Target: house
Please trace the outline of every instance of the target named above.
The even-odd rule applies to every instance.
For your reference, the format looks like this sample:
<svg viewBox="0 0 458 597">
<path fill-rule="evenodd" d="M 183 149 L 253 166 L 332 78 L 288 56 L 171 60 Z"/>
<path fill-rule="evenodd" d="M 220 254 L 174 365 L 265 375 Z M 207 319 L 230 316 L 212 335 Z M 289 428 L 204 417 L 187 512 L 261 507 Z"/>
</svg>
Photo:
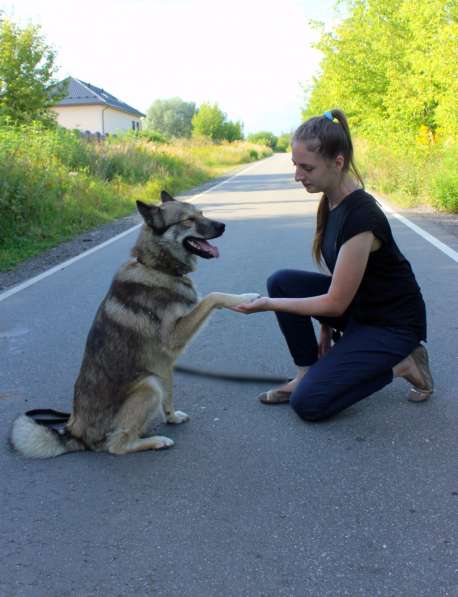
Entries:
<svg viewBox="0 0 458 597">
<path fill-rule="evenodd" d="M 58 124 L 69 129 L 78 129 L 84 132 L 97 133 L 104 135 L 120 133 L 130 130 L 138 130 L 142 127 L 140 119 L 146 115 L 126 104 L 104 90 L 93 85 L 72 77 L 69 77 L 57 85 L 60 87 L 66 85 L 67 95 L 51 108 L 57 115 Z"/>
</svg>

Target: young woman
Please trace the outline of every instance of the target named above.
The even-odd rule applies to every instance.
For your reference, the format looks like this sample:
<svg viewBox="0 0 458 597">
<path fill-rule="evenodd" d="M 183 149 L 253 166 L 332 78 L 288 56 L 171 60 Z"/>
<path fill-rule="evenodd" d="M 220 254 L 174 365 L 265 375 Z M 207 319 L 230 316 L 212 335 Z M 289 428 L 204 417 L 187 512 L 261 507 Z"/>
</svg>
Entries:
<svg viewBox="0 0 458 597">
<path fill-rule="evenodd" d="M 433 385 L 426 349 L 420 342 L 426 340 L 426 317 L 424 301 L 410 265 L 395 243 L 388 220 L 374 198 L 364 190 L 364 184 L 354 163 L 352 141 L 346 118 L 342 111 L 334 110 L 308 120 L 297 129 L 292 139 L 292 159 L 296 169 L 295 178 L 311 193 L 323 192 L 318 208 L 313 253 L 318 264 L 323 259 L 332 276 L 317 273 L 285 269 L 272 274 L 267 281 L 268 296 L 233 309 L 243 313 L 274 311 L 292 357 L 298 369 L 294 379 L 279 388 L 261 394 L 258 399 L 267 404 L 288 402 L 302 419 L 312 421 L 327 418 L 372 394 L 391 382 L 394 377 L 403 377 L 412 384 L 410 400 L 421 401 L 431 396 Z M 311 316 L 321 323 L 320 339 L 316 340 Z"/>
</svg>

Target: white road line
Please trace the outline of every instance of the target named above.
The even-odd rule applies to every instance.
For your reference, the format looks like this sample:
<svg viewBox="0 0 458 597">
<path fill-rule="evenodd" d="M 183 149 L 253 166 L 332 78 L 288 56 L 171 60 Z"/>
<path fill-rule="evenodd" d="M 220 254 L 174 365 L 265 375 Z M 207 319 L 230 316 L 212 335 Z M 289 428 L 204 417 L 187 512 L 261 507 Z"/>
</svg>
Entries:
<svg viewBox="0 0 458 597">
<path fill-rule="evenodd" d="M 377 201 L 382 205 L 383 209 L 419 235 L 453 260 L 458 263 L 458 252 L 454 250 L 415 224 L 405 217 L 397 213 L 393 209 L 378 198 Z"/>
<path fill-rule="evenodd" d="M 92 248 L 49 269 L 36 276 L 29 279 L 5 292 L 0 295 L 0 302 L 38 282 L 78 261 L 122 238 L 140 228 L 142 224 L 137 224 L 127 230 Z M 234 175 L 202 192 L 197 195 L 190 197 L 187 201 L 193 201 L 205 194 L 227 183 L 236 177 L 252 169 L 269 158 L 265 158 L 254 163 Z"/>
</svg>

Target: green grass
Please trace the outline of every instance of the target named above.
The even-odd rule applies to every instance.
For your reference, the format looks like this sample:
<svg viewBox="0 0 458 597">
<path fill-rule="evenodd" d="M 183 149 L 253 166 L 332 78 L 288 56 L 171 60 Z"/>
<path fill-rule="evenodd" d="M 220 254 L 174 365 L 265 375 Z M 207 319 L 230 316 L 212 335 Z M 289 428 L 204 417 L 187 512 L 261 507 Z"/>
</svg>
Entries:
<svg viewBox="0 0 458 597">
<path fill-rule="evenodd" d="M 357 161 L 368 188 L 381 192 L 394 202 L 402 207 L 415 207 L 423 205 L 429 205 L 439 210 L 458 214 L 458 173 L 456 166 L 458 158 L 458 144 L 454 143 L 432 146 L 423 146 L 416 144 L 406 147 L 397 147 L 392 145 L 370 142 L 360 139 L 355 142 L 355 152 Z"/>
<path fill-rule="evenodd" d="M 134 212 L 137 198 L 150 203 L 159 201 L 160 191 L 165 188 L 172 194 L 182 192 L 215 177 L 237 165 L 272 154 L 267 148 L 245 143 L 219 144 L 189 142 L 159 144 L 144 138 L 115 138 L 103 143 L 87 142 L 74 133 L 63 129 L 47 130 L 37 126 L 18 128 L 0 128 L 0 181 L 0 271 L 10 269 L 22 261 L 77 235 L 81 232 Z"/>
</svg>

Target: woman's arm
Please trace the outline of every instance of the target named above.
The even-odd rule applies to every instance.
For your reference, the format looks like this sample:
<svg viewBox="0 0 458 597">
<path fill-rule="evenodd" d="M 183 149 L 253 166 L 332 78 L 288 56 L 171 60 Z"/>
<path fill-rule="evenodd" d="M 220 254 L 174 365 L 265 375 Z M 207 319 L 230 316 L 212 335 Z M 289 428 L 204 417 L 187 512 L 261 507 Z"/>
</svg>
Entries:
<svg viewBox="0 0 458 597">
<path fill-rule="evenodd" d="M 279 311 L 303 315 L 336 317 L 342 315 L 351 303 L 359 287 L 366 268 L 370 252 L 381 245 L 371 231 L 361 233 L 353 237 L 342 246 L 339 252 L 330 287 L 326 294 L 308 298 L 272 298 L 264 297 L 247 304 L 234 308 L 234 310 L 245 313 L 252 313 L 260 311 Z"/>
</svg>

